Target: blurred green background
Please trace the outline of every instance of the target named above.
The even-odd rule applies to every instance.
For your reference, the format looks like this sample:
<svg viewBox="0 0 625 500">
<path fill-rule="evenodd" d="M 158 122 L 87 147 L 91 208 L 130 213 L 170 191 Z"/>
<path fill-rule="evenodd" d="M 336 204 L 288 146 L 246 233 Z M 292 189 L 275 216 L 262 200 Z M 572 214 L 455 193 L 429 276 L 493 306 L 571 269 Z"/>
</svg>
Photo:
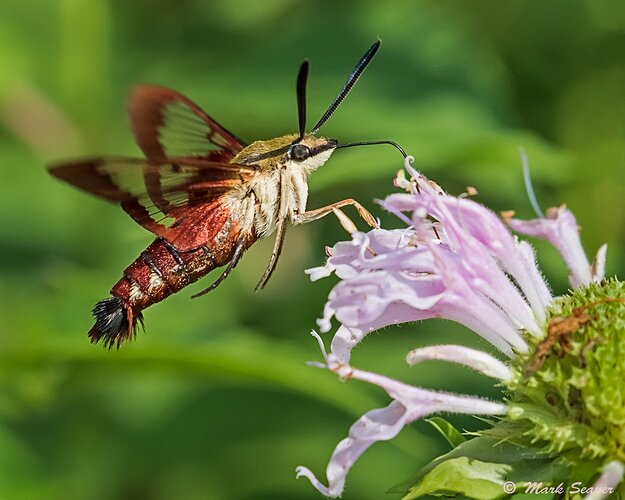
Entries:
<svg viewBox="0 0 625 500">
<path fill-rule="evenodd" d="M 625 191 L 625 3 L 616 1 L 395 1 L 350 1 L 52 0 L 5 0 L 0 3 L 0 449 L 0 499 L 233 499 L 320 498 L 305 480 L 294 480 L 294 467 L 304 463 L 321 476 L 334 447 L 361 413 L 389 402 L 384 393 L 355 382 L 342 384 L 331 374 L 304 365 L 321 357 L 310 334 L 334 279 L 310 284 L 303 270 L 324 263 L 324 247 L 347 237 L 333 217 L 289 231 L 281 263 L 265 291 L 255 294 L 252 289 L 265 268 L 272 242 L 261 242 L 248 252 L 232 277 L 208 297 L 189 301 L 213 276 L 146 312 L 147 333 L 117 352 L 90 345 L 85 334 L 92 324 L 89 311 L 152 238 L 119 209 L 53 180 L 46 172 L 45 163 L 88 154 L 139 154 L 128 127 L 124 99 L 133 84 L 152 83 L 170 86 L 191 97 L 226 127 L 250 142 L 296 130 L 294 80 L 301 60 L 310 58 L 309 115 L 311 124 L 324 111 L 365 49 L 380 35 L 383 46 L 365 75 L 323 132 L 344 141 L 393 138 L 415 157 L 417 166 L 453 193 L 475 185 L 482 201 L 497 210 L 514 209 L 523 217 L 532 216 L 522 182 L 518 146 L 526 147 L 539 199 L 544 208 L 566 202 L 577 216 L 589 256 L 604 242 L 608 242 L 608 275 L 623 274 Z M 403 357 L 409 349 L 439 341 L 484 346 L 474 335 L 455 324 L 431 321 L 372 334 L 354 353 L 353 366 L 378 371 L 421 386 L 500 397 L 492 382 L 458 368 L 435 363 L 408 369 Z M 393 191 L 392 179 L 403 163 L 397 152 L 385 146 L 340 151 L 310 179 L 310 208 L 351 196 L 361 201 L 390 228 L 400 226 L 372 202 Z M 361 458 L 348 478 L 345 499 L 382 498 L 385 490 L 447 448 L 424 421 L 415 423 L 392 442 L 377 444 Z M 539 243 L 540 262 L 556 293 L 566 292 L 566 272 L 555 250 Z M 450 417 L 462 429 L 481 428 L 477 419 Z"/>
</svg>

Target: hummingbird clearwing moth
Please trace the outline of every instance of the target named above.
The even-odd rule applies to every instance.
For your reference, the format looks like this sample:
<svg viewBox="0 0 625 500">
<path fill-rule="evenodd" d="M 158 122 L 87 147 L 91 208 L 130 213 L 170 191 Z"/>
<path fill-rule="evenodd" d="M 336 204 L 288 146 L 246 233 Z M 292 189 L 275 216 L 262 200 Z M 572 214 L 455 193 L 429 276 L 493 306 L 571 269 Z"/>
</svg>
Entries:
<svg viewBox="0 0 625 500">
<path fill-rule="evenodd" d="M 339 141 L 315 135 L 340 105 L 380 47 L 379 39 L 370 47 L 357 64 L 340 93 L 310 132 L 306 133 L 306 87 L 309 65 L 307 60 L 303 63 L 297 76 L 298 133 L 247 144 L 219 124 L 188 98 L 170 89 L 157 86 L 137 86 L 130 95 L 129 110 L 133 133 L 146 158 L 140 159 L 113 157 L 86 159 L 54 165 L 49 169 L 52 175 L 88 192 L 120 205 L 137 222 L 157 237 L 124 272 L 122 277 L 111 290 L 112 297 L 98 302 L 94 308 L 95 324 L 87 334 L 93 343 L 101 342 L 110 349 L 135 335 L 143 310 L 200 279 L 214 269 L 226 266 L 220 277 L 197 297 L 215 289 L 235 267 L 245 251 L 258 239 L 276 233 L 274 248 L 267 268 L 257 286 L 257 291 L 267 283 L 278 261 L 288 223 L 300 224 L 318 219 L 344 206 L 353 205 L 368 224 L 375 227 L 377 222 L 366 209 L 351 198 L 314 210 L 307 210 L 308 176 L 327 161 L 335 149 L 368 144 L 391 144 L 405 154 L 393 141 L 372 141 L 339 145 Z"/>
</svg>

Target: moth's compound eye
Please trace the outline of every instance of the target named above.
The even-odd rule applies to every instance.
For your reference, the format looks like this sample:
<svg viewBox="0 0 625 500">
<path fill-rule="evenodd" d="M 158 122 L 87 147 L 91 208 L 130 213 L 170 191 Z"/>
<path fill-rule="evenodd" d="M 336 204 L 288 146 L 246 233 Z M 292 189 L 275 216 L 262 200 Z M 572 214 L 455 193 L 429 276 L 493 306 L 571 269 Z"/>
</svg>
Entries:
<svg viewBox="0 0 625 500">
<path fill-rule="evenodd" d="M 304 161 L 310 157 L 310 149 L 306 146 L 302 144 L 296 144 L 291 147 L 290 152 L 290 157 L 297 161 Z"/>
</svg>

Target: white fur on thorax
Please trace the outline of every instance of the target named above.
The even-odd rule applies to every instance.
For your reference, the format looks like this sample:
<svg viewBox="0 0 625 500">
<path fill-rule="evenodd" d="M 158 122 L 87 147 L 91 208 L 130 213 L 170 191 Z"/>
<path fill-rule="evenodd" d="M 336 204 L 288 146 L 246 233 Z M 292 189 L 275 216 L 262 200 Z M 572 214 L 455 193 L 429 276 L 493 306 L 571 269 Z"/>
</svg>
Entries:
<svg viewBox="0 0 625 500">
<path fill-rule="evenodd" d="M 259 238 L 268 236 L 276 230 L 278 222 L 280 203 L 280 169 L 260 170 L 250 181 L 242 185 L 226 195 L 225 206 L 238 220 L 242 234 L 250 233 L 253 228 Z M 302 162 L 288 160 L 285 167 L 286 183 L 285 195 L 287 206 L 287 215 L 292 221 L 295 216 L 305 212 L 308 195 L 308 189 L 307 180 L 310 173 L 325 163 L 333 151 L 331 149 L 320 153 Z"/>
</svg>

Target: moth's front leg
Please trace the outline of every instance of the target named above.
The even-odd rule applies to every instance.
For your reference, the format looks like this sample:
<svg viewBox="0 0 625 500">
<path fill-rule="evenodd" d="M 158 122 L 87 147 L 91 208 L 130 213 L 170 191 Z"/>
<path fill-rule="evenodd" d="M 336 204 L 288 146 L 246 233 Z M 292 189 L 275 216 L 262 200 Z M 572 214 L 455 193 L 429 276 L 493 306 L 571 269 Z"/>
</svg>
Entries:
<svg viewBox="0 0 625 500">
<path fill-rule="evenodd" d="M 317 209 L 306 211 L 302 213 L 295 214 L 293 218 L 293 224 L 304 224 L 321 218 L 331 213 L 335 213 L 341 224 L 345 227 L 345 220 L 343 217 L 347 218 L 339 209 L 342 207 L 351 205 L 355 207 L 363 220 L 372 227 L 378 229 L 379 227 L 378 223 L 366 208 L 353 199 L 346 199 Z"/>
</svg>

